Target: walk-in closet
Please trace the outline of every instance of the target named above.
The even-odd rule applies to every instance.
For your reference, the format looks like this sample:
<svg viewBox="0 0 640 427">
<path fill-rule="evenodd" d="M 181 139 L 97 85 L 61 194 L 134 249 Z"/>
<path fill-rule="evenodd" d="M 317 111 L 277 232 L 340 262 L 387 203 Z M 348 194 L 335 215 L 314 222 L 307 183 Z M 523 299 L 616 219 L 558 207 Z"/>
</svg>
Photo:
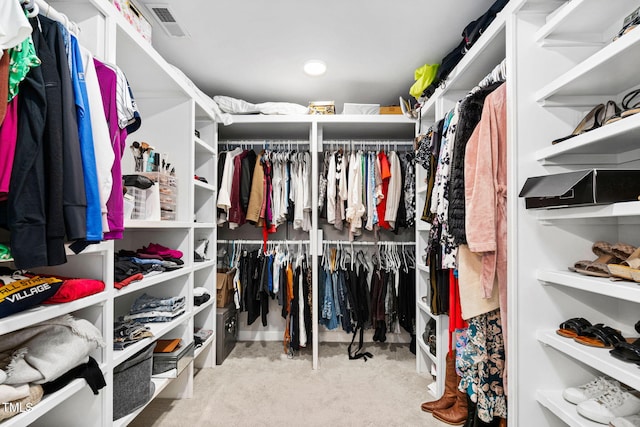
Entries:
<svg viewBox="0 0 640 427">
<path fill-rule="evenodd" d="M 448 2 L 326 2 L 321 4 L 151 1 L 145 0 L 0 0 L 0 97 L 0 197 L 0 427 L 47 426 L 243 426 L 284 424 L 376 426 L 640 427 L 640 231 L 640 73 L 640 2 L 584 0 L 452 0 Z"/>
</svg>

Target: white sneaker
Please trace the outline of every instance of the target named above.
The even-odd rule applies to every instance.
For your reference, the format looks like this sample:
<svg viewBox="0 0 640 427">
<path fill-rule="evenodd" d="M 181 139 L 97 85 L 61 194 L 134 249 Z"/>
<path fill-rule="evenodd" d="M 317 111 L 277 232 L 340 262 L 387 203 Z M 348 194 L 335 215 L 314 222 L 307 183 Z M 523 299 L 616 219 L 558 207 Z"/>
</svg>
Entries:
<svg viewBox="0 0 640 427">
<path fill-rule="evenodd" d="M 578 404 L 590 399 L 599 397 L 611 388 L 620 389 L 620 383 L 614 379 L 601 376 L 581 386 L 568 388 L 563 391 L 563 398 L 569 402 L 574 404 Z"/>
<path fill-rule="evenodd" d="M 618 417 L 612 420 L 609 425 L 612 427 L 640 427 L 640 414 L 636 414 L 626 417 Z"/>
<path fill-rule="evenodd" d="M 611 389 L 597 398 L 593 398 L 586 401 L 582 402 L 577 405 L 577 412 L 581 415 L 596 422 L 603 424 L 607 424 L 617 417 L 627 417 L 640 412 L 640 399 L 632 394 L 620 389 Z"/>
</svg>

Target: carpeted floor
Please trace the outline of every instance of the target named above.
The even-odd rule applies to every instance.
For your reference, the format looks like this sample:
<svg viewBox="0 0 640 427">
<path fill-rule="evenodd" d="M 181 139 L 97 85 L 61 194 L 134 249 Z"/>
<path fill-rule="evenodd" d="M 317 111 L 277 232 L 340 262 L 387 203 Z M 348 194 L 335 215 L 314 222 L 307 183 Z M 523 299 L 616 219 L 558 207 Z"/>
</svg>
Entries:
<svg viewBox="0 0 640 427">
<path fill-rule="evenodd" d="M 319 370 L 312 370 L 310 350 L 292 359 L 282 354 L 282 344 L 278 342 L 239 342 L 223 364 L 213 369 L 201 369 L 194 377 L 194 398 L 180 400 L 156 399 L 129 425 L 136 427 L 261 426 L 325 426 L 329 425 L 350 426 L 446 426 L 420 410 L 420 402 L 433 399 L 426 386 L 432 381 L 430 376 L 416 374 L 415 357 L 409 350 L 408 344 L 368 344 L 367 349 L 375 356 L 366 362 L 362 360 L 348 360 L 346 343 L 322 343 L 319 348 Z"/>
</svg>

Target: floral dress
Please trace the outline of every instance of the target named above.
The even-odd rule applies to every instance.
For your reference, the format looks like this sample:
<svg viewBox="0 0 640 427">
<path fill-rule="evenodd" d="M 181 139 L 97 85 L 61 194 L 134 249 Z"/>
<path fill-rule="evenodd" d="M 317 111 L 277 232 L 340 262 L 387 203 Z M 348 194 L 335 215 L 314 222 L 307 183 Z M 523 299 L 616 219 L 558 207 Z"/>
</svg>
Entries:
<svg viewBox="0 0 640 427">
<path fill-rule="evenodd" d="M 477 416 L 483 421 L 489 423 L 496 417 L 507 418 L 507 402 L 503 386 L 503 376 L 505 361 L 505 355 L 504 340 L 499 310 L 497 310 L 468 319 L 468 327 L 465 334 L 459 334 L 456 346 L 456 368 L 461 377 L 459 390 L 466 392 L 477 406 Z"/>
</svg>

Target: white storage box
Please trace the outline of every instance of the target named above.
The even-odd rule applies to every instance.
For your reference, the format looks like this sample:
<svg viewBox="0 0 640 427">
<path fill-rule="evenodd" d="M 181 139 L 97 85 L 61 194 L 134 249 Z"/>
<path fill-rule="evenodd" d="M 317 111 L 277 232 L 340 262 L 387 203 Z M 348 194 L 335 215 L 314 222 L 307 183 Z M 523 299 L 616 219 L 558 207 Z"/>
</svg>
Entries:
<svg viewBox="0 0 640 427">
<path fill-rule="evenodd" d="M 378 115 L 380 112 L 380 104 L 366 104 L 348 103 L 344 103 L 343 114 L 369 115 Z"/>
</svg>

